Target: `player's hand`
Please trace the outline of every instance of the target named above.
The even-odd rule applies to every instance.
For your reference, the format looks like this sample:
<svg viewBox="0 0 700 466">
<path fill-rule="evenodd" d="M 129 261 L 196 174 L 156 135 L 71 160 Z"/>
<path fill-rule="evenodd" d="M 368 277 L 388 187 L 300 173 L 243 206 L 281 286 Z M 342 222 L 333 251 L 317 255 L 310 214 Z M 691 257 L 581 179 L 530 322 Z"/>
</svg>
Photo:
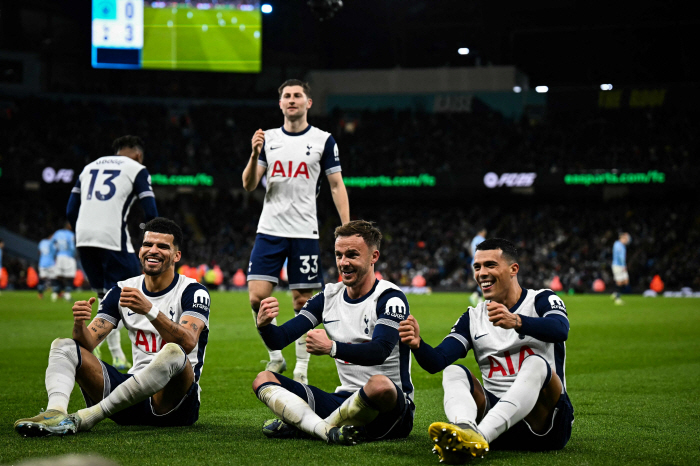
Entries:
<svg viewBox="0 0 700 466">
<path fill-rule="evenodd" d="M 407 345 L 412 349 L 418 349 L 421 341 L 419 324 L 413 315 L 409 315 L 405 321 L 401 321 L 398 329 L 401 342 Z"/>
<path fill-rule="evenodd" d="M 92 297 L 87 301 L 76 301 L 72 308 L 74 320 L 74 323 L 78 324 L 82 324 L 83 322 L 91 319 L 92 311 L 92 306 L 96 300 L 96 297 Z"/>
<path fill-rule="evenodd" d="M 252 146 L 253 156 L 258 157 L 262 150 L 264 143 L 265 137 L 265 133 L 262 129 L 258 129 L 255 133 L 253 137 L 251 142 Z"/>
<path fill-rule="evenodd" d="M 509 329 L 519 329 L 521 325 L 521 322 L 517 314 L 510 312 L 506 306 L 500 303 L 491 301 L 486 304 L 490 323 L 491 321 L 494 326 Z"/>
<path fill-rule="evenodd" d="M 279 303 L 275 297 L 269 297 L 262 300 L 260 306 L 257 316 L 257 326 L 260 327 L 266 326 L 270 324 L 274 318 L 278 316 L 279 312 Z"/>
<path fill-rule="evenodd" d="M 316 355 L 325 355 L 330 354 L 332 347 L 332 341 L 327 336 L 325 330 L 319 329 L 309 330 L 306 339 L 306 352 Z"/>
<path fill-rule="evenodd" d="M 120 300 L 119 302 L 120 306 L 129 308 L 129 309 L 138 314 L 145 315 L 150 311 L 153 305 L 143 294 L 139 289 L 130 287 L 124 287 L 121 292 Z"/>
</svg>

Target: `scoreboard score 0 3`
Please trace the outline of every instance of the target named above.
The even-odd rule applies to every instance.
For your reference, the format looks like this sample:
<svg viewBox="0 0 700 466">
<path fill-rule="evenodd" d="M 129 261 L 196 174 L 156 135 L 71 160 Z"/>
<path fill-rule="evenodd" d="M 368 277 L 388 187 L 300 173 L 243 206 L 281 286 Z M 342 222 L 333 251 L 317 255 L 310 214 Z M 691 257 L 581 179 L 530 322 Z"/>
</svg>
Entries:
<svg viewBox="0 0 700 466">
<path fill-rule="evenodd" d="M 92 0 L 92 67 L 97 68 L 119 68 L 136 69 L 141 68 L 141 57 L 144 41 L 144 0 Z"/>
</svg>

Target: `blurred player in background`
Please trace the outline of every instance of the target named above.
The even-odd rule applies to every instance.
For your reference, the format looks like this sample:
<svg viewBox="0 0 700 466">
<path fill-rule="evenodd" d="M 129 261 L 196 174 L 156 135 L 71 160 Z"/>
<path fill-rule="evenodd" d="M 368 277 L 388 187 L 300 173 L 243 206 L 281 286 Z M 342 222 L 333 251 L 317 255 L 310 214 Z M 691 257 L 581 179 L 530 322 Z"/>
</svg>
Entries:
<svg viewBox="0 0 700 466">
<path fill-rule="evenodd" d="M 39 269 L 38 274 L 40 280 L 38 286 L 38 295 L 40 299 L 43 299 L 44 290 L 51 287 L 51 283 L 55 278 L 55 273 L 56 251 L 54 241 L 52 237 L 48 237 L 39 242 L 38 248 L 40 255 L 38 266 Z"/>
<path fill-rule="evenodd" d="M 626 246 L 630 243 L 631 237 L 628 232 L 621 232 L 618 239 L 614 244 L 613 249 L 612 267 L 613 277 L 616 285 L 616 289 L 612 296 L 616 305 L 621 305 L 625 303 L 621 298 L 622 293 L 629 284 L 629 277 L 626 262 Z"/>
<path fill-rule="evenodd" d="M 62 297 L 68 301 L 71 299 L 71 293 L 77 269 L 75 239 L 75 235 L 71 229 L 70 223 L 66 222 L 64 228 L 58 230 L 53 234 L 52 239 L 55 246 L 56 257 L 55 270 L 54 290 L 51 297 L 52 301 L 56 301 L 58 297 Z"/>
<path fill-rule="evenodd" d="M 330 185 L 331 193 L 342 224 L 349 222 L 349 205 L 347 193 L 342 177 L 337 145 L 332 135 L 308 124 L 307 114 L 312 105 L 308 83 L 297 80 L 288 80 L 279 87 L 279 104 L 284 117 L 284 127 L 264 131 L 258 129 L 252 139 L 252 153 L 242 176 L 244 188 L 248 191 L 254 190 L 265 173 L 267 178 L 266 195 L 258 226 L 255 244 L 251 254 L 247 277 L 250 302 L 255 320 L 262 300 L 270 296 L 279 279 L 283 263 L 288 259 L 288 280 L 293 299 L 293 309 L 297 315 L 315 290 L 323 286 L 316 204 L 316 197 L 320 190 L 320 173 L 325 173 Z M 309 358 L 303 334 L 297 343 L 294 379 L 306 384 Z M 270 359 L 265 369 L 279 373 L 286 371 L 286 362 L 280 352 L 268 349 Z"/>
<path fill-rule="evenodd" d="M 470 266 L 473 266 L 476 249 L 479 244 L 485 241 L 487 232 L 486 227 L 480 226 L 477 230 L 477 234 L 472 240 L 470 244 L 471 261 Z M 477 287 L 470 297 L 470 302 L 474 307 L 478 304 L 483 301 L 481 289 L 477 282 Z"/>
<path fill-rule="evenodd" d="M 334 357 L 341 384 L 334 393 L 328 393 L 316 387 L 297 382 L 271 371 L 260 372 L 252 385 L 256 395 L 280 418 L 267 421 L 263 427 L 263 433 L 270 438 L 296 437 L 300 431 L 335 444 L 352 445 L 361 440 L 375 440 L 407 437 L 412 430 L 415 406 L 413 402 L 413 387 L 410 374 L 410 350 L 399 342 L 398 326 L 409 314 L 408 302 L 403 292 L 393 283 L 375 278 L 375 266 L 380 254 L 381 232 L 370 222 L 355 220 L 335 229 L 335 257 L 342 283 L 330 284 L 308 301 L 298 316 L 279 327 L 272 323 L 280 309 L 275 297 L 263 299 L 258 316 L 258 327 L 265 343 L 280 350 L 308 331 L 305 348 L 309 353 Z M 325 330 L 311 330 L 323 322 Z"/>
<path fill-rule="evenodd" d="M 162 427 L 191 425 L 198 419 L 200 403 L 198 384 L 203 366 L 209 330 L 210 297 L 206 288 L 195 280 L 177 274 L 174 267 L 181 257 L 182 232 L 179 226 L 169 219 L 157 218 L 146 224 L 139 256 L 145 273 L 120 282 L 107 292 L 94 319 L 86 326 L 92 315 L 93 297 L 86 301 L 77 301 L 73 306 L 74 325 L 71 338 L 58 338 L 52 342 L 45 379 L 48 398 L 47 410 L 34 417 L 17 420 L 13 426 L 19 434 L 28 437 L 74 434 L 91 429 L 94 425 L 108 417 L 120 425 L 141 425 Z M 94 356 L 90 351 L 123 320 L 131 338 L 134 365 L 129 374 L 123 374 Z M 67 410 L 71 393 L 77 381 L 88 407 L 69 415 Z"/>
<path fill-rule="evenodd" d="M 0 238 L 0 272 L 1 274 L 2 266 L 3 253 L 4 245 L 5 245 L 3 240 L 4 239 Z M 1 291 L 0 293 L 1 295 Z"/>
<path fill-rule="evenodd" d="M 155 200 L 148 171 L 142 164 L 144 157 L 144 144 L 140 137 L 126 135 L 112 142 L 115 155 L 102 157 L 87 165 L 81 172 L 68 202 L 67 215 L 77 234 L 77 245 L 83 269 L 92 287 L 97 293 L 99 302 L 105 295 L 106 291 L 115 286 L 117 282 L 140 274 L 142 269 L 131 242 L 126 222 L 130 209 L 137 197 L 148 221 L 158 216 Z M 121 347 L 120 333 L 112 331 L 107 341 L 113 359 L 112 364 L 119 369 L 127 369 L 130 365 Z"/>
<path fill-rule="evenodd" d="M 458 320 L 451 331 L 437 347 L 433 348 L 421 339 L 418 322 L 412 315 L 401 323 L 399 329 L 401 341 L 410 347 L 419 365 L 430 373 L 443 372 L 444 408 L 448 423 L 436 422 L 429 427 L 429 434 L 441 462 L 461 465 L 475 456 L 484 456 L 491 446 L 499 449 L 541 451 L 562 449 L 570 438 L 574 418 L 572 406 L 566 391 L 565 368 L 566 349 L 564 341 L 568 338 L 569 323 L 564 302 L 550 290 L 530 290 L 522 288 L 518 282 L 518 251 L 510 241 L 492 238 L 477 246 L 473 268 L 475 278 L 482 288 L 487 301 L 467 310 Z M 464 366 L 451 364 L 467 355 L 471 348 L 482 373 L 484 385 Z"/>
</svg>

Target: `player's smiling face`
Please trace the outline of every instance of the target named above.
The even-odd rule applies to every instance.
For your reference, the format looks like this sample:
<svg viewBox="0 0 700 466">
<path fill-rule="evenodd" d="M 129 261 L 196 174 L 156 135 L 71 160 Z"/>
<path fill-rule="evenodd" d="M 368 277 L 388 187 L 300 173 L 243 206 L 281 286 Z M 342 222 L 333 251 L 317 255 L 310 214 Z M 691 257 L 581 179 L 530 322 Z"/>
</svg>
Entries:
<svg viewBox="0 0 700 466">
<path fill-rule="evenodd" d="M 284 116 L 289 120 L 293 120 L 301 118 L 305 116 L 308 109 L 312 104 L 312 100 L 307 97 L 302 86 L 286 86 L 283 90 L 279 104 Z"/>
<path fill-rule="evenodd" d="M 365 285 L 373 283 L 374 279 L 373 269 L 373 265 L 378 259 L 379 255 L 379 251 L 375 249 L 370 250 L 369 246 L 365 242 L 363 238 L 358 235 L 352 236 L 340 236 L 336 239 L 335 248 L 335 254 L 338 270 L 343 283 L 348 287 L 361 289 Z"/>
<path fill-rule="evenodd" d="M 147 231 L 145 233 L 143 242 L 139 252 L 139 257 L 145 274 L 151 276 L 160 275 L 180 260 L 181 253 L 173 243 L 174 237 L 170 234 L 159 233 Z"/>
<path fill-rule="evenodd" d="M 516 276 L 520 266 L 516 263 L 513 263 L 503 256 L 501 248 L 495 250 L 477 250 L 475 254 L 473 267 L 474 271 L 474 278 L 481 288 L 485 299 L 502 303 L 504 302 L 513 283 L 512 277 Z"/>
</svg>

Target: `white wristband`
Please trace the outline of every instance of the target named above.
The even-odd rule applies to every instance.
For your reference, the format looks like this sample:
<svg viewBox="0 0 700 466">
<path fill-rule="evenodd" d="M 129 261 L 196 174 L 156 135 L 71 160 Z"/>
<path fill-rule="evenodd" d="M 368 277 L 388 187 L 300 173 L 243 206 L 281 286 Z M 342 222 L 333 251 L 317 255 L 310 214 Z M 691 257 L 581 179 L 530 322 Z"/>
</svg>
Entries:
<svg viewBox="0 0 700 466">
<path fill-rule="evenodd" d="M 337 349 L 337 346 L 335 341 L 332 342 L 332 347 L 329 354 L 332 358 L 335 358 Z"/>
<path fill-rule="evenodd" d="M 146 314 L 145 315 L 149 321 L 151 321 L 155 320 L 158 316 L 160 312 L 160 311 L 156 306 L 152 306 L 151 310 Z"/>
</svg>

